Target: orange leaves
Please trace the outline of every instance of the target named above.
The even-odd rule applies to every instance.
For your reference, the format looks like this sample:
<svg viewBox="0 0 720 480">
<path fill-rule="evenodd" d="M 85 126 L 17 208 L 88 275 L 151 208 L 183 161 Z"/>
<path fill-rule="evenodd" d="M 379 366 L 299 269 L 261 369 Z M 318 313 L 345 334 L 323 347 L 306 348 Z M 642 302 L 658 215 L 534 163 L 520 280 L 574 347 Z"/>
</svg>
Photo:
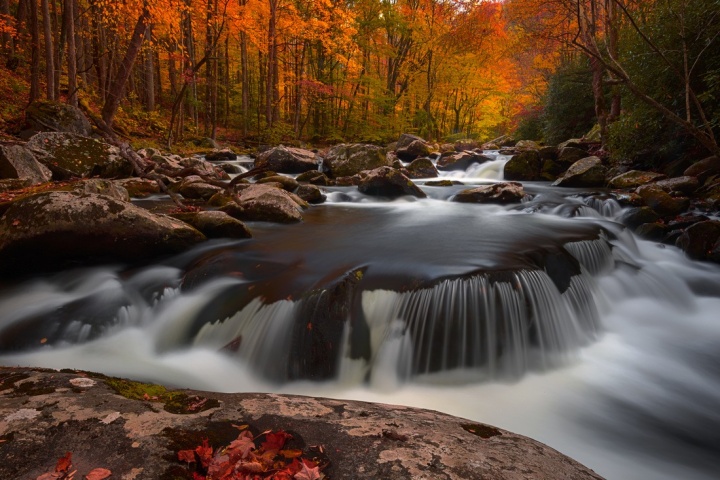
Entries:
<svg viewBox="0 0 720 480">
<path fill-rule="evenodd" d="M 41 475 L 35 480 L 75 480 L 75 475 L 78 470 L 72 470 L 72 452 L 67 452 L 64 456 L 58 459 L 54 472 L 49 472 Z M 82 477 L 85 480 L 103 480 L 110 477 L 113 473 L 109 470 L 104 468 L 95 468 L 87 474 Z"/>
<path fill-rule="evenodd" d="M 178 460 L 194 467 L 193 480 L 318 480 L 324 477 L 317 462 L 303 457 L 302 450 L 284 449 L 287 442 L 292 440 L 292 435 L 282 430 L 276 432 L 266 431 L 255 437 L 244 425 L 240 434 L 227 447 L 214 450 L 207 439 L 203 440 L 201 445 L 192 450 L 182 450 L 178 452 Z M 264 442 L 255 443 L 264 436 Z"/>
</svg>

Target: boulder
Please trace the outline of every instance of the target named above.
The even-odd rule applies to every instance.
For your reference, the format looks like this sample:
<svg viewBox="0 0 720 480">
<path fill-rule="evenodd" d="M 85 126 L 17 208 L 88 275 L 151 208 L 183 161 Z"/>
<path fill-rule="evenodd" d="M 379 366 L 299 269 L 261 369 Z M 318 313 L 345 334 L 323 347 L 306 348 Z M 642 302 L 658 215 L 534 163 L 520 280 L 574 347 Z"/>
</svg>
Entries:
<svg viewBox="0 0 720 480">
<path fill-rule="evenodd" d="M 286 147 L 281 145 L 270 149 L 263 152 L 258 155 L 255 161 L 255 167 L 266 168 L 273 171 L 283 173 L 300 173 L 314 170 L 318 170 L 319 160 L 316 154 L 312 151 L 293 147 Z"/>
<path fill-rule="evenodd" d="M 418 141 L 422 143 L 426 143 L 424 139 L 416 135 L 404 133 L 400 135 L 398 140 L 395 144 L 393 150 L 396 150 L 408 147 L 411 143 Z"/>
<path fill-rule="evenodd" d="M 121 178 L 129 176 L 133 171 L 133 165 L 121 156 L 118 148 L 98 140 L 72 133 L 44 132 L 35 135 L 27 142 L 27 147 L 35 152 L 48 154 L 43 156 L 38 155 L 38 160 L 52 171 L 54 180 L 62 180 L 74 177 L 83 177 L 98 176 L 104 178 Z"/>
<path fill-rule="evenodd" d="M 90 136 L 92 133 L 92 126 L 81 110 L 77 107 L 65 103 L 46 100 L 33 102 L 26 110 L 26 121 L 28 128 L 31 132 L 57 132 L 72 133 L 84 136 Z"/>
<path fill-rule="evenodd" d="M 320 188 L 315 185 L 309 184 L 306 184 L 298 186 L 294 193 L 302 199 L 307 202 L 312 204 L 316 204 L 323 203 L 327 197 L 322 192 Z"/>
<path fill-rule="evenodd" d="M 220 209 L 237 219 L 248 221 L 260 221 L 280 223 L 293 223 L 302 221 L 301 206 L 292 195 L 282 189 L 266 184 L 240 185 L 237 200 L 227 204 Z"/>
<path fill-rule="evenodd" d="M 541 161 L 539 153 L 534 150 L 528 150 L 515 155 L 504 165 L 504 180 L 528 181 L 539 180 L 541 169 Z"/>
<path fill-rule="evenodd" d="M 606 168 L 602 164 L 601 159 L 594 156 L 581 159 L 576 162 L 557 180 L 552 184 L 556 186 L 585 188 L 586 187 L 600 187 L 605 185 L 606 181 Z"/>
<path fill-rule="evenodd" d="M 515 182 L 505 182 L 482 186 L 460 191 L 451 200 L 455 202 L 468 203 L 497 203 L 502 204 L 515 203 L 519 203 L 525 195 L 524 190 L 521 183 Z"/>
<path fill-rule="evenodd" d="M 427 158 L 418 158 L 410 163 L 406 168 L 409 178 L 413 179 L 420 178 L 434 178 L 438 176 L 438 172 L 435 166 L 431 160 Z"/>
<path fill-rule="evenodd" d="M 114 180 L 114 183 L 126 190 L 131 198 L 144 198 L 154 194 L 158 194 L 162 191 L 156 181 L 137 177 L 130 177 L 132 178 Z"/>
<path fill-rule="evenodd" d="M 637 229 L 640 225 L 648 223 L 655 223 L 661 218 L 656 212 L 649 207 L 645 206 L 641 207 L 633 207 L 624 211 L 618 219 L 619 222 L 633 230 Z"/>
<path fill-rule="evenodd" d="M 133 262 L 167 254 L 178 253 L 206 239 L 202 234 L 186 224 L 162 215 L 155 215 L 128 202 L 123 202 L 107 196 L 92 193 L 62 192 L 52 191 L 25 197 L 13 203 L 0 220 L 0 272 L 19 268 L 24 271 L 46 268 L 75 262 L 88 263 L 113 261 Z"/>
<path fill-rule="evenodd" d="M 542 161 L 544 162 L 549 160 L 556 161 L 559 156 L 559 149 L 555 146 L 545 146 L 538 149 L 538 152 Z"/>
<path fill-rule="evenodd" d="M 437 162 L 437 169 L 445 171 L 462 171 L 466 170 L 474 163 L 482 164 L 492 159 L 476 151 L 461 151 L 463 152 L 452 153 L 454 152 L 443 154 Z"/>
<path fill-rule="evenodd" d="M 698 161 L 693 164 L 684 171 L 683 175 L 697 177 L 701 183 L 704 183 L 706 179 L 714 175 L 720 174 L 720 157 L 716 156 L 711 156 Z"/>
<path fill-rule="evenodd" d="M 699 182 L 696 177 L 684 176 L 657 181 L 654 184 L 669 193 L 674 192 L 678 192 L 684 194 L 691 194 L 698 188 Z"/>
<path fill-rule="evenodd" d="M 409 195 L 421 198 L 425 198 L 426 194 L 407 177 L 397 170 L 387 166 L 374 169 L 369 171 L 367 176 L 361 180 L 358 186 L 358 190 L 362 193 L 369 195 L 392 197 L 405 195 Z"/>
<path fill-rule="evenodd" d="M 632 170 L 614 177 L 608 183 L 609 187 L 614 188 L 636 188 L 642 185 L 658 181 L 667 178 L 664 174 L 654 172 L 634 170 Z"/>
<path fill-rule="evenodd" d="M 520 151 L 529 150 L 540 150 L 541 146 L 536 142 L 531 140 L 520 140 L 515 144 L 515 148 Z"/>
<path fill-rule="evenodd" d="M 173 189 L 182 195 L 185 199 L 198 199 L 207 200 L 217 193 L 223 190 L 221 187 L 209 184 L 197 176 L 189 176 L 182 180 L 178 186 L 173 187 Z"/>
<path fill-rule="evenodd" d="M 127 202 L 130 201 L 130 196 L 128 190 L 121 185 L 109 180 L 103 179 L 87 179 L 75 183 L 71 185 L 71 191 L 79 193 L 101 194 L 118 200 Z"/>
<path fill-rule="evenodd" d="M 662 241 L 669 232 L 669 228 L 665 225 L 661 223 L 658 222 L 654 223 L 646 223 L 642 224 L 635 229 L 635 233 L 642 238 L 653 241 Z"/>
<path fill-rule="evenodd" d="M 257 181 L 258 184 L 267 183 L 277 183 L 281 185 L 287 191 L 291 192 L 298 188 L 299 184 L 297 180 L 288 176 L 276 175 L 271 176 L 262 178 Z"/>
<path fill-rule="evenodd" d="M 427 157 L 431 152 L 430 147 L 422 140 L 415 140 L 408 145 L 404 147 L 398 148 L 395 153 L 399 159 L 406 162 L 410 162 L 420 157 Z"/>
<path fill-rule="evenodd" d="M 205 154 L 205 160 L 210 161 L 218 161 L 237 160 L 237 154 L 227 149 L 215 151 Z"/>
<path fill-rule="evenodd" d="M 26 148 L 21 145 L 0 145 L 0 179 L 14 179 L 27 180 L 29 184 L 38 184 L 50 181 L 52 176 L 52 172 L 42 164 L 36 160 L 35 156 Z"/>
<path fill-rule="evenodd" d="M 557 162 L 565 168 L 567 168 L 580 159 L 588 157 L 587 151 L 581 148 L 576 147 L 572 146 L 567 146 L 558 149 Z"/>
<path fill-rule="evenodd" d="M 659 216 L 676 216 L 688 209 L 690 203 L 688 198 L 682 197 L 673 197 L 656 185 L 651 184 L 638 187 L 636 192 L 643 200 L 645 204 L 656 212 Z"/>
<path fill-rule="evenodd" d="M 424 186 L 444 187 L 448 187 L 456 185 L 464 185 L 462 182 L 450 180 L 444 179 L 446 180 L 441 180 L 431 181 L 425 182 Z"/>
<path fill-rule="evenodd" d="M 333 147 L 326 153 L 323 165 L 324 169 L 329 172 L 330 177 L 335 178 L 355 175 L 364 170 L 370 170 L 384 166 L 391 166 L 392 162 L 388 160 L 383 148 L 374 145 L 366 144 L 341 144 Z"/>
<path fill-rule="evenodd" d="M 196 174 L 201 175 L 218 180 L 228 180 L 230 177 L 224 170 L 202 158 L 196 157 L 189 157 L 187 158 L 183 158 L 178 160 L 173 158 L 169 158 L 170 161 L 177 161 L 182 169 L 193 169 Z"/>
<path fill-rule="evenodd" d="M 582 139 L 569 139 L 557 145 L 558 149 L 562 150 L 563 148 L 567 147 L 571 147 L 585 149 Z"/>
<path fill-rule="evenodd" d="M 199 212 L 187 212 L 170 214 L 170 216 L 186 223 L 193 227 L 209 238 L 249 238 L 253 236 L 244 223 L 221 211 L 201 211 Z"/>
<path fill-rule="evenodd" d="M 324 173 L 317 170 L 310 170 L 312 171 L 307 171 L 297 176 L 296 179 L 299 182 L 305 182 L 310 183 L 316 185 L 326 186 L 331 184 L 331 180 Z"/>
<path fill-rule="evenodd" d="M 714 261 L 720 261 L 720 256 L 716 256 L 720 251 L 720 221 L 713 220 L 701 222 L 695 224 L 686 229 L 684 233 L 677 239 L 676 245 L 685 251 L 689 257 L 698 260 L 703 260 L 710 259 Z"/>
<path fill-rule="evenodd" d="M 717 182 L 706 187 L 700 195 L 703 201 L 707 203 L 710 208 L 720 209 L 720 181 Z"/>
</svg>

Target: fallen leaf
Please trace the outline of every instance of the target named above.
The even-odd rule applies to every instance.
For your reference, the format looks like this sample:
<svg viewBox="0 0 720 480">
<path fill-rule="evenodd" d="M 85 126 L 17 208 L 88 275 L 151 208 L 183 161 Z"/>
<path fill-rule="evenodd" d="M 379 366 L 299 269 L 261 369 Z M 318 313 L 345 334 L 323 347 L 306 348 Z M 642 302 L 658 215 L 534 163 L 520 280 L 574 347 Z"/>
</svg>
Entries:
<svg viewBox="0 0 720 480">
<path fill-rule="evenodd" d="M 121 417 L 121 416 L 120 412 L 114 412 L 107 415 L 102 421 L 101 419 L 101 423 L 106 424 L 106 425 L 111 423 Z"/>
<path fill-rule="evenodd" d="M 67 472 L 71 465 L 71 461 L 72 453 L 67 451 L 66 454 L 58 460 L 55 469 L 56 472 Z"/>
<path fill-rule="evenodd" d="M 280 450 L 279 453 L 282 456 L 287 459 L 296 458 L 301 457 L 303 453 L 302 450 L 290 449 L 286 450 Z"/>
<path fill-rule="evenodd" d="M 58 479 L 62 476 L 64 476 L 64 474 L 55 472 L 53 473 L 46 473 L 39 476 L 36 480 L 54 480 Z"/>
<path fill-rule="evenodd" d="M 209 445 L 208 440 L 209 439 L 205 438 L 202 445 L 197 447 L 195 451 L 200 458 L 201 463 L 204 468 L 208 467 L 212 459 L 213 449 Z"/>
<path fill-rule="evenodd" d="M 178 458 L 181 462 L 182 461 L 189 463 L 192 463 L 196 461 L 195 455 L 195 451 L 193 450 L 182 450 L 178 452 Z"/>
<path fill-rule="evenodd" d="M 14 226 L 19 226 L 21 222 L 19 221 L 21 220 L 17 219 L 12 222 L 13 227 Z"/>
<path fill-rule="evenodd" d="M 102 480 L 107 478 L 113 474 L 110 470 L 103 468 L 95 468 L 85 476 L 85 480 Z"/>
<path fill-rule="evenodd" d="M 275 450 L 280 450 L 285 446 L 286 441 L 293 438 L 290 434 L 282 430 L 277 431 L 279 432 L 272 432 L 267 434 L 265 442 L 261 443 L 261 448 L 266 451 Z"/>
<path fill-rule="evenodd" d="M 316 466 L 309 467 L 308 465 L 312 465 L 314 463 L 303 459 L 303 463 L 299 472 L 295 474 L 293 478 L 296 480 L 320 480 L 320 475 L 319 468 Z"/>
</svg>

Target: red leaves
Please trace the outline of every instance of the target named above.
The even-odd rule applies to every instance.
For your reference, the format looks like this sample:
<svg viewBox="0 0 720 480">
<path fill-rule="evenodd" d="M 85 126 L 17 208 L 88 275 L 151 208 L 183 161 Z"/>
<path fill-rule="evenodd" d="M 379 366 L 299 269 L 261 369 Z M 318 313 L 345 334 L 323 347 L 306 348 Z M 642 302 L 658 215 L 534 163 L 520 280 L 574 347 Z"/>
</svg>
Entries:
<svg viewBox="0 0 720 480">
<path fill-rule="evenodd" d="M 68 452 L 58 460 L 54 472 L 51 472 L 40 475 L 36 480 L 74 480 L 77 470 L 70 471 L 72 464 L 72 452 Z M 103 480 L 111 476 L 113 474 L 110 470 L 103 468 L 95 468 L 82 478 L 86 480 Z"/>
<path fill-rule="evenodd" d="M 286 443 L 293 438 L 291 434 L 281 430 L 276 432 L 266 431 L 255 437 L 242 425 L 240 435 L 226 447 L 213 450 L 206 438 L 195 450 L 182 450 L 178 452 L 178 459 L 189 465 L 195 463 L 194 480 L 318 480 L 324 477 L 315 461 L 304 458 L 302 450 L 283 449 Z M 258 447 L 255 440 L 265 437 Z M 200 462 L 195 461 L 199 458 Z"/>
</svg>

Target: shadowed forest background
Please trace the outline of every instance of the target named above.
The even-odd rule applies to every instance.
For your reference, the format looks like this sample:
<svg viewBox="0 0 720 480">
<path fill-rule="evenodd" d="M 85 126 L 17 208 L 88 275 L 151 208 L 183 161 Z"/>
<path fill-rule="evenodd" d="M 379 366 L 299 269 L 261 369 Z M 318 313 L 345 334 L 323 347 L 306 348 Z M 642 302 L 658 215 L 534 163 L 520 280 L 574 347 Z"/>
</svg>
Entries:
<svg viewBox="0 0 720 480">
<path fill-rule="evenodd" d="M 166 146 L 207 137 L 252 146 L 264 143 L 303 141 L 320 144 L 354 141 L 386 143 L 406 131 L 441 142 L 470 137 L 484 142 L 504 134 L 552 143 L 587 134 L 597 123 L 596 134 L 614 156 L 627 157 L 650 151 L 657 163 L 676 157 L 681 151 L 701 156 L 718 152 L 717 136 L 720 106 L 720 3 L 716 0 L 509 0 L 504 2 L 471 0 L 201 0 L 127 0 L 119 3 L 103 0 L 0 0 L 0 98 L 0 129 L 15 134 L 22 130 L 24 108 L 38 98 L 78 103 L 140 146 L 157 142 Z"/>
</svg>

